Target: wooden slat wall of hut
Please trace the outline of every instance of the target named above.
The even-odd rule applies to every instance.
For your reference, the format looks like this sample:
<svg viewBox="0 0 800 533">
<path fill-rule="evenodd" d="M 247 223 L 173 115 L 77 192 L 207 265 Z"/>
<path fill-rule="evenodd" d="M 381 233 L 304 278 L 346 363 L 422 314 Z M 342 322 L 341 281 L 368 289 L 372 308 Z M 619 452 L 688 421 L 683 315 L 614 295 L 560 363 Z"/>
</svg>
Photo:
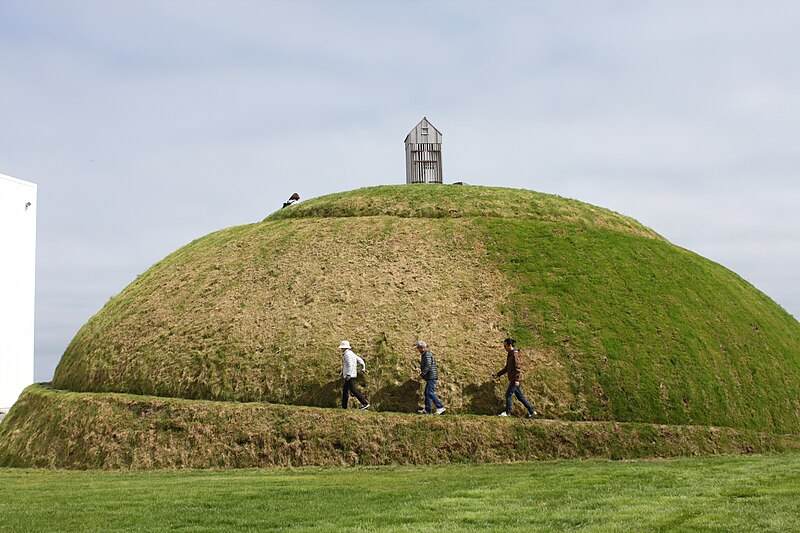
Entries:
<svg viewBox="0 0 800 533">
<path fill-rule="evenodd" d="M 441 144 L 427 143 L 414 144 L 408 143 L 406 153 L 407 177 L 407 183 L 442 183 Z"/>
<path fill-rule="evenodd" d="M 429 123 L 427 119 L 423 119 L 409 134 L 406 138 L 406 183 L 443 183 L 443 177 L 441 155 L 442 134 Z M 424 129 L 427 130 L 427 134 L 423 134 Z"/>
</svg>

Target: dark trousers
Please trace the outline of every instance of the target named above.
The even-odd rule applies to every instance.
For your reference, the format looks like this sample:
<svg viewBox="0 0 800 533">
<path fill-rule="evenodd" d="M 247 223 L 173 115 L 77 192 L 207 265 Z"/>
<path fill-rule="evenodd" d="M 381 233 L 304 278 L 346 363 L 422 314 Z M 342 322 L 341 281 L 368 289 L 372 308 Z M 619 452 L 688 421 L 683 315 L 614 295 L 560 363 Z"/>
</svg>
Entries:
<svg viewBox="0 0 800 533">
<path fill-rule="evenodd" d="M 533 413 L 534 409 L 524 396 L 521 390 L 521 386 L 516 386 L 513 381 L 510 381 L 506 393 L 506 413 L 510 416 L 512 409 L 512 396 L 516 395 L 516 396 L 522 403 L 525 406 L 529 413 Z"/>
<path fill-rule="evenodd" d="M 368 403 L 364 396 L 356 389 L 354 384 L 355 378 L 350 377 L 346 377 L 344 380 L 342 395 L 342 408 L 347 409 L 348 405 L 349 394 L 353 394 L 359 401 L 363 406 L 367 405 Z"/>
<path fill-rule="evenodd" d="M 437 408 L 442 408 L 443 404 L 436 395 L 435 390 L 437 380 L 426 380 L 425 393 L 425 412 L 430 414 L 432 411 L 432 404 L 435 404 Z"/>
</svg>

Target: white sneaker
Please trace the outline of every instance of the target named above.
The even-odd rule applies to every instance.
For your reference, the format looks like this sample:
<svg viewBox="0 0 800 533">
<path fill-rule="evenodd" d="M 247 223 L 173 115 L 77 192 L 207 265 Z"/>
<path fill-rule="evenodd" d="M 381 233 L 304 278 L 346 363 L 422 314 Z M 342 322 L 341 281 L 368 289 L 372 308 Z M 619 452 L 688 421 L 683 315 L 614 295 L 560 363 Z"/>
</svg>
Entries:
<svg viewBox="0 0 800 533">
<path fill-rule="evenodd" d="M 434 414 L 436 415 L 440 415 L 446 411 L 446 408 L 444 407 L 440 407 L 442 408 L 437 408 Z"/>
<path fill-rule="evenodd" d="M 502 412 L 498 415 L 496 416 L 505 417 L 509 416 L 507 412 L 504 411 Z"/>
<path fill-rule="evenodd" d="M 371 404 L 367 403 L 369 404 L 363 405 L 365 406 L 360 407 L 360 410 L 365 410 L 369 409 L 369 408 Z"/>
</svg>

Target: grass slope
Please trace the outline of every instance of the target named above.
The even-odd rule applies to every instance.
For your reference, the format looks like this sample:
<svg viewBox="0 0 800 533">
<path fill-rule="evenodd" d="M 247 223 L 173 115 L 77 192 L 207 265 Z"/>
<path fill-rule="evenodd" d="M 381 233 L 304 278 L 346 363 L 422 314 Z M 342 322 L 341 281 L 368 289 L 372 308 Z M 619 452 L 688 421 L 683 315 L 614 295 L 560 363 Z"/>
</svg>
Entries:
<svg viewBox="0 0 800 533">
<path fill-rule="evenodd" d="M 483 226 L 497 262 L 516 288 L 503 305 L 503 314 L 513 322 L 512 332 L 523 344 L 550 355 L 559 365 L 533 365 L 533 386 L 539 397 L 548 397 L 546 387 L 568 376 L 571 405 L 557 416 L 564 418 L 636 421 L 671 424 L 708 424 L 782 432 L 800 432 L 800 328 L 798 322 L 761 292 L 729 270 L 691 252 L 660 241 L 638 238 L 629 234 L 568 225 L 546 225 L 524 220 L 503 221 L 482 219 Z"/>
<path fill-rule="evenodd" d="M 729 429 L 694 426 L 664 426 L 631 423 L 542 421 L 469 415 L 428 416 L 271 405 L 167 399 L 132 395 L 63 392 L 36 385 L 28 387 L 0 427 L 0 466 L 72 468 L 238 468 L 276 466 L 477 463 L 583 457 L 599 457 L 617 459 L 727 453 L 755 453 L 800 449 L 800 438 Z"/>
<path fill-rule="evenodd" d="M 272 214 L 264 222 L 224 230 L 199 239 L 159 262 L 114 298 L 81 329 L 63 356 L 53 379 L 56 388 L 78 391 L 116 392 L 226 401 L 259 401 L 300 405 L 335 406 L 339 392 L 339 339 L 349 338 L 372 371 L 363 385 L 371 402 L 383 411 L 414 411 L 421 401 L 420 385 L 412 380 L 419 355 L 409 345 L 419 337 L 430 342 L 440 364 L 440 395 L 453 413 L 490 414 L 501 406 L 504 385 L 487 378 L 505 362 L 498 342 L 510 333 L 522 342 L 528 398 L 549 418 L 727 426 L 767 433 L 799 433 L 800 425 L 800 324 L 774 302 L 728 269 L 671 244 L 637 222 L 616 213 L 575 201 L 523 190 L 451 186 L 387 186 L 357 190 L 310 200 Z"/>
<path fill-rule="evenodd" d="M 77 472 L 0 469 L 0 524 L 7 531 L 240 531 L 247 530 L 340 531 L 367 530 L 382 531 L 464 531 L 483 529 L 510 531 L 644 531 L 667 530 L 717 531 L 800 531 L 797 502 L 800 497 L 800 454 L 782 455 L 625 462 L 587 461 L 563 461 L 503 465 L 263 470 L 155 472 Z"/>
<path fill-rule="evenodd" d="M 497 409 L 501 386 L 480 398 L 464 398 L 462 390 L 486 379 L 499 363 L 485 358 L 486 347 L 496 347 L 504 335 L 494 297 L 503 287 L 500 273 L 485 270 L 489 255 L 470 220 L 398 219 L 394 217 L 358 217 L 331 221 L 315 219 L 271 222 L 231 228 L 195 241 L 151 268 L 104 307 L 78 332 L 55 371 L 54 385 L 62 389 L 125 392 L 187 398 L 246 401 L 264 401 L 302 405 L 334 406 L 339 396 L 341 364 L 340 340 L 347 337 L 371 369 L 366 388 L 379 408 L 410 412 L 419 405 L 419 384 L 412 380 L 420 357 L 410 344 L 422 335 L 435 345 L 440 368 L 448 374 L 439 387 L 452 409 L 476 412 L 476 401 L 486 413 Z M 448 264 L 448 270 L 443 275 L 430 265 Z"/>
</svg>

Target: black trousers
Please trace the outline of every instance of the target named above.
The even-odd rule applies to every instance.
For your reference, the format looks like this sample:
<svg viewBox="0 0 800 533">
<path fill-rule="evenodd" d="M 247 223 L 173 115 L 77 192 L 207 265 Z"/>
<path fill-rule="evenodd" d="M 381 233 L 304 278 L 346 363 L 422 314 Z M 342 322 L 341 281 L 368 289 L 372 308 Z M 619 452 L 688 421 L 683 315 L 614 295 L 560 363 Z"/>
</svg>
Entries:
<svg viewBox="0 0 800 533">
<path fill-rule="evenodd" d="M 344 380 L 342 395 L 342 408 L 347 409 L 348 405 L 349 393 L 355 396 L 363 406 L 367 405 L 368 403 L 364 396 L 356 389 L 354 384 L 355 378 L 350 377 L 346 377 Z"/>
</svg>

